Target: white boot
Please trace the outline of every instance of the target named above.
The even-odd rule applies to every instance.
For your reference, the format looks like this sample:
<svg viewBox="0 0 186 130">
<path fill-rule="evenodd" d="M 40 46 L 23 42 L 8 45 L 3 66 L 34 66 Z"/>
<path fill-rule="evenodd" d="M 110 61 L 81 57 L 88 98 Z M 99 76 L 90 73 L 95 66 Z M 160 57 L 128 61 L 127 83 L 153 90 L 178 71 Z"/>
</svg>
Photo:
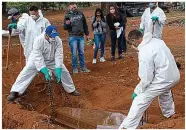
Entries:
<svg viewBox="0 0 186 130">
<path fill-rule="evenodd" d="M 101 56 L 100 61 L 101 62 L 105 62 L 106 61 L 103 56 L 102 58 Z"/>
<path fill-rule="evenodd" d="M 96 59 L 93 59 L 92 64 L 96 64 Z"/>
</svg>

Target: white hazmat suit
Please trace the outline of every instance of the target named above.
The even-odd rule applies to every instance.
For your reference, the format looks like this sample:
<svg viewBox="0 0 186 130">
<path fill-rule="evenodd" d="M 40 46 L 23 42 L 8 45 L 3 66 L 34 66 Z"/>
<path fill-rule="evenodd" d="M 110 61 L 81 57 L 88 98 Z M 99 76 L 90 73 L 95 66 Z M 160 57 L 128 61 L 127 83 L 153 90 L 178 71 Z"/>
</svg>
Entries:
<svg viewBox="0 0 186 130">
<path fill-rule="evenodd" d="M 156 8 L 156 9 L 152 11 L 152 12 L 151 14 L 151 9 L 149 8 L 146 9 L 143 14 L 141 18 L 140 28 L 143 29 L 144 33 L 144 34 L 148 32 L 152 33 L 154 38 L 162 39 L 163 24 L 164 26 L 166 19 L 166 18 L 165 14 L 161 8 L 157 7 Z M 153 22 L 151 18 L 154 16 L 157 16 L 159 18 L 158 21 L 157 20 L 153 26 Z"/>
<path fill-rule="evenodd" d="M 21 31 L 20 31 L 17 29 L 19 32 L 19 36 L 20 42 L 24 50 L 25 42 L 25 29 Z M 19 19 L 18 24 L 21 23 L 27 22 L 26 21 L 29 17 L 30 16 L 26 13 L 23 13 Z M 24 54 L 25 54 L 25 53 L 24 52 Z"/>
<path fill-rule="evenodd" d="M 18 92 L 20 96 L 22 94 L 23 94 L 33 79 L 36 75 L 42 68 L 46 67 L 54 73 L 55 73 L 55 68 L 62 68 L 62 72 L 61 81 L 64 88 L 67 93 L 70 93 L 74 91 L 75 89 L 75 87 L 71 77 L 68 71 L 63 63 L 63 50 L 62 43 L 61 39 L 57 36 L 55 39 L 55 42 L 49 43 L 45 38 L 45 33 L 44 33 L 34 39 L 33 49 L 29 57 L 29 59 L 26 65 L 20 73 L 12 87 L 11 92 Z"/>
<path fill-rule="evenodd" d="M 24 46 L 25 46 L 25 29 L 21 31 L 18 30 L 19 31 L 19 38 L 23 48 L 24 49 Z M 29 18 L 29 15 L 26 13 L 21 14 L 21 17 L 19 18 L 19 20 L 18 20 L 18 24 L 26 22 L 27 19 Z M 42 14 L 41 10 L 38 10 L 38 12 L 40 17 L 43 17 L 43 14 Z M 16 29 L 17 30 L 17 29 Z M 26 56 L 26 55 L 25 56 Z"/>
<path fill-rule="evenodd" d="M 20 32 L 21 36 L 20 40 L 23 46 L 24 52 L 24 54 L 26 58 L 26 62 L 27 62 L 30 54 L 33 48 L 33 46 L 34 38 L 38 36 L 44 32 L 46 28 L 50 25 L 50 22 L 45 18 L 43 16 L 41 12 L 42 11 L 39 11 L 39 15 L 40 17 L 35 21 L 31 16 L 27 17 L 24 17 L 19 20 L 17 24 L 17 28 Z"/>
<path fill-rule="evenodd" d="M 179 82 L 180 78 L 180 74 L 173 56 L 163 40 L 152 38 L 152 34 L 150 33 L 146 33 L 143 38 L 143 39 L 142 43 L 138 46 L 139 54 L 138 58 L 139 62 L 139 69 L 138 74 L 141 80 L 137 86 L 136 87 L 134 91 L 137 95 L 134 99 L 127 117 L 126 117 L 122 123 L 119 128 L 123 128 L 134 129 L 138 126 L 144 112 L 150 105 L 153 100 L 157 97 L 158 97 L 161 110 L 164 116 L 168 118 L 175 114 L 175 108 L 173 99 L 171 91 L 171 88 L 177 84 Z"/>
</svg>

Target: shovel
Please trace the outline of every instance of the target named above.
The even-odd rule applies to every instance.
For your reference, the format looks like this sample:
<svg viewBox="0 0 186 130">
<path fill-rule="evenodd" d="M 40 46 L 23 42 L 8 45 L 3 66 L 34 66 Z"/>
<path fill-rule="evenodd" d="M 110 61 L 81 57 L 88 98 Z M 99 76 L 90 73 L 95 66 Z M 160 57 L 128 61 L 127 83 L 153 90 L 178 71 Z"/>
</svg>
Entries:
<svg viewBox="0 0 186 130">
<path fill-rule="evenodd" d="M 8 70 L 9 58 L 9 54 L 11 41 L 11 36 L 12 30 L 10 28 L 9 30 L 8 43 L 7 55 L 6 66 L 6 70 Z"/>
</svg>

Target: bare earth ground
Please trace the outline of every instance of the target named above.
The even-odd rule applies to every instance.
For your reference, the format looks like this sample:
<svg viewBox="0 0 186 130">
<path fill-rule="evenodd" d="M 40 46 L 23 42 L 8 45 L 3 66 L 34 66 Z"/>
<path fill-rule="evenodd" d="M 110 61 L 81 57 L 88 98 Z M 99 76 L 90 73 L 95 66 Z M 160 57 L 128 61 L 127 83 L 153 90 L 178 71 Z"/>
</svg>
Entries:
<svg viewBox="0 0 186 130">
<path fill-rule="evenodd" d="M 85 45 L 85 56 L 87 67 L 92 71 L 89 74 L 81 73 L 72 76 L 74 82 L 76 87 L 81 93 L 80 97 L 69 96 L 70 103 L 65 102 L 65 95 L 58 90 L 60 89 L 56 86 L 53 91 L 55 108 L 72 105 L 75 108 L 83 108 L 105 110 L 122 112 L 123 114 L 127 114 L 132 102 L 131 95 L 135 87 L 139 81 L 137 73 L 138 67 L 137 54 L 129 47 L 124 59 L 122 60 L 117 60 L 113 63 L 109 62 L 110 56 L 110 45 L 107 40 L 105 51 L 106 63 L 97 63 L 96 65 L 92 65 L 93 50 L 91 46 Z M 31 107 L 24 108 L 20 106 L 22 105 L 8 103 L 6 99 L 11 87 L 20 71 L 19 58 L 19 50 L 18 46 L 12 46 L 10 53 L 10 62 L 9 71 L 3 68 L 2 83 L 2 110 L 3 128 L 63 128 L 60 126 L 54 125 L 47 123 L 46 119 L 48 119 L 49 111 L 49 103 L 47 91 L 38 92 L 44 88 L 44 80 L 41 75 L 36 77 L 28 88 L 28 92 L 22 99 L 27 103 L 32 105 L 35 111 L 28 111 Z M 185 54 L 185 26 L 171 26 L 165 25 L 163 33 L 163 38 L 175 57 L 176 60 L 180 62 L 182 66 L 180 83 L 174 87 L 173 91 L 175 104 L 176 114 L 174 118 L 167 119 L 162 116 L 157 99 L 152 103 L 148 110 L 149 114 L 149 123 L 140 128 L 180 128 L 185 129 L 185 88 L 185 62 L 184 58 Z M 69 71 L 71 71 L 71 56 L 68 41 L 68 33 L 62 29 L 62 25 L 64 16 L 64 12 L 60 11 L 48 12 L 44 15 L 55 25 L 57 25 L 60 35 L 63 40 L 64 54 L 64 62 Z M 94 14 L 95 8 L 82 9 L 89 25 L 90 35 L 92 38 L 93 36 L 90 26 L 91 18 Z M 127 26 L 127 34 L 131 29 L 138 28 L 140 20 L 139 18 L 129 18 Z M 9 21 L 3 19 L 3 28 L 5 29 Z M 12 44 L 18 44 L 18 40 L 13 37 Z M 167 14 L 168 18 L 179 15 L 172 13 L 174 14 Z M 3 56 L 3 67 L 5 67 L 6 57 Z M 7 38 L 3 38 L 3 45 L 7 44 Z M 181 17 L 184 17 L 184 13 L 182 13 Z"/>
</svg>

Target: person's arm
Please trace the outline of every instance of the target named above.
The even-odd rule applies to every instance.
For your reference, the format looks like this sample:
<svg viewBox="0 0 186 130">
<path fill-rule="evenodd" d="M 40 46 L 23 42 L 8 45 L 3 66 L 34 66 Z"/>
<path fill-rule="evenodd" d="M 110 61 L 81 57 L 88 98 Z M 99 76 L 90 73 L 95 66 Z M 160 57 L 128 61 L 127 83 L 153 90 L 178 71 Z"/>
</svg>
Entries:
<svg viewBox="0 0 186 130">
<path fill-rule="evenodd" d="M 141 79 L 139 83 L 136 87 L 134 91 L 137 95 L 144 92 L 145 89 L 152 83 L 154 76 L 154 65 L 153 58 L 150 56 L 149 58 L 146 54 L 146 56 L 144 55 L 140 57 L 140 52 L 139 54 L 139 66 L 138 75 L 140 79 Z"/>
<path fill-rule="evenodd" d="M 82 12 L 83 18 L 83 26 L 85 35 L 88 36 L 89 35 L 88 26 L 86 20 L 86 19 L 83 13 Z"/>
<path fill-rule="evenodd" d="M 166 16 L 163 10 L 160 10 L 160 15 L 158 19 L 159 24 L 163 24 L 164 25 L 166 21 Z"/>
<path fill-rule="evenodd" d="M 116 29 L 112 21 L 112 19 L 110 15 L 107 15 L 106 19 L 107 23 L 110 28 L 110 29 L 115 30 L 116 30 Z"/>
<path fill-rule="evenodd" d="M 94 19 L 97 19 L 94 17 L 96 16 L 92 17 L 92 24 L 93 28 L 97 27 L 98 22 Z"/>
<path fill-rule="evenodd" d="M 101 20 L 101 24 L 103 28 L 106 28 L 107 24 L 106 24 L 105 20 L 103 20 L 105 21 Z"/>
<path fill-rule="evenodd" d="M 24 17 L 20 17 L 18 22 L 17 24 L 17 28 L 20 32 L 24 32 L 22 31 L 26 30 L 27 24 L 27 22 L 29 18 L 29 16 L 26 16 L 26 13 Z"/>
<path fill-rule="evenodd" d="M 143 29 L 144 31 L 144 27 L 145 17 L 145 10 L 143 14 L 141 17 L 140 29 Z"/>
<path fill-rule="evenodd" d="M 44 46 L 44 41 L 40 40 L 37 38 L 35 38 L 33 46 L 33 51 L 32 49 L 34 56 L 34 62 L 37 70 L 40 71 L 41 69 L 46 67 L 46 65 L 44 61 L 44 58 L 42 54 Z"/>
<path fill-rule="evenodd" d="M 66 24 L 67 18 L 67 14 L 64 18 L 64 30 L 68 30 L 71 29 L 71 24 Z M 69 18 L 69 20 L 70 20 L 70 19 Z"/>
<path fill-rule="evenodd" d="M 56 46 L 55 57 L 55 68 L 62 68 L 63 60 L 63 50 L 62 41 L 58 35 L 55 39 L 56 39 L 56 44 L 57 42 Z"/>
</svg>

